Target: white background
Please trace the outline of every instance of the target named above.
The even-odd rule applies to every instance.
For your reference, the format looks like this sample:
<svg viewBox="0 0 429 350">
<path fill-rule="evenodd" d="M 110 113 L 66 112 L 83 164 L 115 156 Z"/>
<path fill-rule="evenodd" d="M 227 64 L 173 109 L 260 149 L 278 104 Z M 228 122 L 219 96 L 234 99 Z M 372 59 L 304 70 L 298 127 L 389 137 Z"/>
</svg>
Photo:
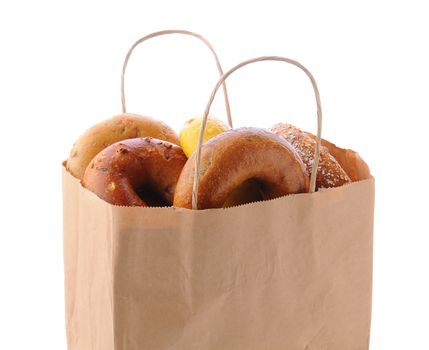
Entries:
<svg viewBox="0 0 429 350">
<path fill-rule="evenodd" d="M 171 28 L 189 29 L 201 33 L 211 41 L 226 69 L 242 60 L 259 55 L 284 55 L 299 60 L 314 73 L 320 88 L 324 113 L 324 136 L 342 146 L 357 149 L 370 165 L 376 180 L 376 203 L 373 316 L 371 350 L 429 349 L 429 280 L 428 177 L 429 59 L 428 46 L 429 20 L 424 1 L 257 1 L 220 2 L 182 1 L 91 2 L 87 1 L 5 1 L 0 3 L 0 201 L 2 205 L 0 227 L 0 349 L 65 349 L 62 246 L 61 161 L 65 159 L 75 139 L 90 125 L 120 112 L 119 84 L 122 61 L 129 47 L 136 39 L 153 31 Z M 172 36 L 155 39 L 137 48 L 131 59 L 127 76 L 128 110 L 162 119 L 178 130 L 187 118 L 201 114 L 217 78 L 216 68 L 208 50 L 198 41 L 189 37 Z M 301 71 L 281 63 L 259 63 L 235 73 L 228 81 L 233 117 L 237 125 L 269 127 L 276 122 L 287 121 L 311 131 L 315 131 L 315 106 L 310 83 Z M 226 118 L 220 93 L 213 108 L 213 114 Z"/>
</svg>

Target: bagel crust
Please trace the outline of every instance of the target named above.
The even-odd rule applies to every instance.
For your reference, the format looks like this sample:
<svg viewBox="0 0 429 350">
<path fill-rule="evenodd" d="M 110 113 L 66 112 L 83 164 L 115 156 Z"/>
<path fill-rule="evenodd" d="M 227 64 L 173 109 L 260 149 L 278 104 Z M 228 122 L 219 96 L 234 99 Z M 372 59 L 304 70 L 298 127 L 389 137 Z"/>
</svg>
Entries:
<svg viewBox="0 0 429 350">
<path fill-rule="evenodd" d="M 87 168 L 82 181 L 82 185 L 97 195 L 102 199 L 114 205 L 137 206 L 164 206 L 172 204 L 176 184 L 183 167 L 187 160 L 186 156 L 180 147 L 169 142 L 151 138 L 135 138 L 118 142 L 109 146 L 95 156 Z"/>
<path fill-rule="evenodd" d="M 314 159 L 314 154 L 316 147 L 316 140 L 298 128 L 290 124 L 280 123 L 273 126 L 270 130 L 291 143 L 291 145 L 295 148 L 305 165 L 308 176 L 310 177 L 312 170 Z M 321 146 L 320 153 L 319 163 L 316 180 L 316 189 L 337 187 L 351 182 L 351 179 L 334 157 L 330 154 L 327 148 Z"/>
<path fill-rule="evenodd" d="M 341 148 L 330 142 L 326 140 L 322 139 L 321 142 L 322 146 L 326 147 L 331 155 L 332 155 L 348 175 L 352 182 L 363 180 L 370 178 L 371 176 L 370 170 L 367 164 L 361 157 L 358 153 L 354 151 L 349 149 L 345 149 Z M 316 136 L 310 133 L 306 132 L 309 136 L 316 140 Z"/>
<path fill-rule="evenodd" d="M 95 155 L 108 146 L 116 142 L 128 139 L 140 137 L 151 137 L 170 142 L 179 146 L 179 140 L 177 134 L 169 126 L 162 122 L 149 117 L 126 113 L 112 117 L 93 126 L 80 136 L 73 146 L 66 164 L 67 170 L 78 179 L 82 179 L 84 173 L 86 168 Z"/>
<path fill-rule="evenodd" d="M 202 146 L 201 155 L 198 200 L 198 209 L 218 208 L 222 207 L 229 196 L 237 187 L 245 181 L 251 179 L 255 180 L 259 185 L 263 199 L 271 199 L 294 193 L 308 192 L 309 182 L 303 163 L 294 149 L 286 140 L 267 130 L 256 128 L 240 128 L 234 130 L 230 130 L 220 134 L 210 140 Z M 174 207 L 192 208 L 192 193 L 194 178 L 196 152 L 195 151 L 184 167 L 177 184 L 174 199 Z"/>
</svg>

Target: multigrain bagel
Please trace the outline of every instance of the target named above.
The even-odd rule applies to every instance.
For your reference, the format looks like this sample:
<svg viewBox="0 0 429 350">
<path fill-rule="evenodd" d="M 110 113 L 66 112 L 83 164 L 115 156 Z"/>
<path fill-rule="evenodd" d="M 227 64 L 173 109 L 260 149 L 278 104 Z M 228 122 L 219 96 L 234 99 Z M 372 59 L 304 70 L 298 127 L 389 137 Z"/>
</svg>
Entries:
<svg viewBox="0 0 429 350">
<path fill-rule="evenodd" d="M 82 185 L 109 203 L 117 205 L 136 206 L 164 206 L 171 205 L 177 181 L 187 158 L 180 147 L 169 142 L 151 138 L 135 138 L 118 142 L 109 146 L 96 155 L 87 168 L 82 181 Z"/>
<path fill-rule="evenodd" d="M 197 209 L 221 208 L 233 191 L 241 184 L 250 179 L 256 180 L 260 188 L 263 199 L 271 199 L 293 193 L 308 192 L 309 182 L 303 163 L 296 152 L 287 141 L 267 130 L 256 128 L 240 128 L 222 133 L 210 140 L 202 146 L 201 154 L 198 198 Z M 194 178 L 196 151 L 189 159 L 184 167 L 177 184 L 173 203 L 174 207 L 192 208 L 192 194 Z"/>
<path fill-rule="evenodd" d="M 309 177 L 311 175 L 314 159 L 314 154 L 316 147 L 316 140 L 298 128 L 290 124 L 282 123 L 274 125 L 271 129 L 271 131 L 287 140 L 296 150 L 304 163 Z M 343 168 L 329 152 L 327 148 L 321 146 L 319 164 L 316 180 L 316 189 L 336 187 L 352 182 L 350 178 Z"/>
<path fill-rule="evenodd" d="M 95 155 L 108 146 L 116 142 L 131 138 L 144 137 L 151 137 L 170 142 L 179 145 L 179 140 L 177 135 L 167 124 L 149 117 L 126 113 L 111 118 L 101 122 L 93 126 L 80 136 L 73 146 L 66 164 L 66 168 L 71 174 L 81 180 L 86 168 Z"/>
</svg>

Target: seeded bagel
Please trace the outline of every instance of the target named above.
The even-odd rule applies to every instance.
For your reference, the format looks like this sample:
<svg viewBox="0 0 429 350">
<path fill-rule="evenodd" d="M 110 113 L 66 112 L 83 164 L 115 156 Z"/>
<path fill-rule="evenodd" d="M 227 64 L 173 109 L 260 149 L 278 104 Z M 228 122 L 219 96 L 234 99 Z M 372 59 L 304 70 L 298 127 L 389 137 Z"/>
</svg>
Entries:
<svg viewBox="0 0 429 350">
<path fill-rule="evenodd" d="M 140 137 L 151 137 L 170 142 L 177 145 L 180 143 L 177 135 L 167 124 L 149 117 L 126 113 L 111 118 L 101 122 L 93 126 L 80 136 L 73 146 L 66 164 L 67 170 L 78 179 L 82 179 L 84 173 L 86 168 L 95 155 L 108 146 L 116 142 L 128 139 Z"/>
</svg>

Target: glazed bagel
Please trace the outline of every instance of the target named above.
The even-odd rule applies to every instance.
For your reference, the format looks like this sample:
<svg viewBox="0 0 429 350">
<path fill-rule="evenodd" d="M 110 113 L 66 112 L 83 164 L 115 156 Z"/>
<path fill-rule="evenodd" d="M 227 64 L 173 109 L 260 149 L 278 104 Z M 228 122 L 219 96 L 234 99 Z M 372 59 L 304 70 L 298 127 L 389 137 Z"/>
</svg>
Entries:
<svg viewBox="0 0 429 350">
<path fill-rule="evenodd" d="M 233 191 L 241 184 L 250 179 L 256 180 L 260 188 L 263 199 L 271 199 L 293 193 L 308 192 L 309 182 L 304 165 L 297 153 L 289 143 L 282 138 L 267 130 L 255 128 L 240 128 L 221 133 L 207 142 L 202 146 L 201 153 L 198 199 L 198 209 L 221 208 Z M 192 194 L 194 178 L 196 151 L 185 165 L 177 183 L 173 204 L 175 207 L 192 208 Z"/>
<path fill-rule="evenodd" d="M 106 120 L 93 126 L 80 136 L 73 146 L 69 157 L 66 163 L 66 168 L 71 174 L 81 180 L 86 168 L 95 155 L 108 146 L 116 142 L 131 138 L 142 137 L 151 137 L 171 142 L 178 145 L 179 141 L 177 134 L 168 126 L 164 123 L 149 117 L 126 113 Z"/>
<path fill-rule="evenodd" d="M 82 185 L 109 203 L 117 205 L 136 206 L 164 206 L 171 205 L 177 181 L 187 158 L 180 147 L 169 142 L 151 138 L 135 138 L 118 142 L 109 146 L 96 155 L 87 168 L 83 176 Z"/>
<path fill-rule="evenodd" d="M 282 137 L 289 142 L 296 150 L 304 163 L 305 164 L 308 176 L 310 176 L 314 159 L 314 154 L 316 147 L 316 140 L 298 128 L 290 124 L 282 123 L 274 125 L 271 129 L 271 131 Z M 321 146 L 319 164 L 316 180 L 316 189 L 336 187 L 352 182 L 350 178 L 346 172 L 337 161 L 329 152 L 327 148 Z"/>
</svg>

